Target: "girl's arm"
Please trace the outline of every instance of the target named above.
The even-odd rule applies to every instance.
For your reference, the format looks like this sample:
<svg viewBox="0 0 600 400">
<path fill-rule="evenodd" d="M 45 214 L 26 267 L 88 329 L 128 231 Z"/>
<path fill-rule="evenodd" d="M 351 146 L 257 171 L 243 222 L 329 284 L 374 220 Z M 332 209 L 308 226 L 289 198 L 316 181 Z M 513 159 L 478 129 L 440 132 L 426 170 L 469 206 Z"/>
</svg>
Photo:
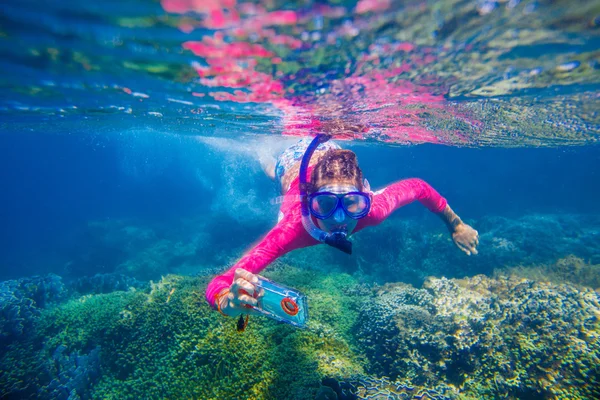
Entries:
<svg viewBox="0 0 600 400">
<path fill-rule="evenodd" d="M 383 189 L 373 193 L 372 206 L 370 211 L 364 222 L 366 226 L 376 225 L 382 222 L 397 209 L 413 202 L 418 201 L 431 211 L 437 214 L 443 213 L 447 205 L 446 199 L 439 194 L 435 189 L 426 182 L 417 178 L 412 178 L 399 181 L 390 185 Z"/>
<path fill-rule="evenodd" d="M 456 245 L 468 255 L 474 254 L 478 254 L 477 247 L 479 243 L 478 232 L 470 226 L 464 223 L 452 209 L 447 204 L 440 216 L 448 228 Z"/>
<path fill-rule="evenodd" d="M 231 286 L 236 269 L 240 268 L 257 275 L 263 270 L 273 261 L 289 251 L 317 243 L 305 231 L 296 213 L 291 213 L 283 219 L 257 244 L 250 250 L 233 266 L 224 273 L 215 277 L 209 284 L 206 290 L 206 299 L 211 306 L 215 309 L 215 296 Z"/>
<path fill-rule="evenodd" d="M 477 254 L 478 232 L 468 225 L 464 223 L 450 207 L 445 199 L 428 183 L 418 178 L 410 178 L 395 183 L 379 191 L 373 193 L 372 207 L 367 217 L 360 221 L 356 231 L 368 226 L 376 225 L 382 222 L 395 210 L 417 200 L 434 213 L 438 214 L 446 224 L 456 245 L 468 255 Z"/>
</svg>

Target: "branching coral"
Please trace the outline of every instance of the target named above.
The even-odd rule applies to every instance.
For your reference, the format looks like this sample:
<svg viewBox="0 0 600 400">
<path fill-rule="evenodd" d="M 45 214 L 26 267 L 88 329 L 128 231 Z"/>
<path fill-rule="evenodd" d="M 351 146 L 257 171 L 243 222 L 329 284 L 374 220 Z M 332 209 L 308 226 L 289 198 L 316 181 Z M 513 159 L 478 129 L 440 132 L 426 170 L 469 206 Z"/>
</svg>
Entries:
<svg viewBox="0 0 600 400">
<path fill-rule="evenodd" d="M 0 341 L 7 341 L 24 334 L 30 329 L 33 322 L 39 314 L 41 309 L 50 303 L 59 301 L 66 297 L 67 293 L 66 289 L 60 277 L 54 274 L 50 274 L 46 276 L 38 276 L 30 278 L 0 282 Z"/>
<path fill-rule="evenodd" d="M 359 340 L 371 362 L 370 372 L 408 379 L 412 382 L 434 384 L 441 382 L 453 384 L 466 393 L 481 397 L 502 396 L 517 397 L 526 395 L 553 396 L 564 398 L 592 398 L 597 396 L 600 387 L 598 362 L 600 355 L 600 344 L 597 339 L 600 333 L 599 294 L 591 290 L 524 280 L 503 278 L 493 279 L 477 276 L 466 280 L 428 279 L 424 288 L 419 290 L 402 285 L 390 286 L 375 301 L 363 307 L 358 322 Z"/>
<path fill-rule="evenodd" d="M 600 264 L 593 264 L 586 262 L 582 259 L 573 255 L 568 256 L 560 259 L 553 263 L 536 265 L 527 267 L 523 266 L 511 267 L 497 270 L 495 275 L 512 275 L 540 281 L 544 281 L 556 283 L 563 283 L 568 282 L 577 285 L 600 289 Z"/>
<path fill-rule="evenodd" d="M 35 326 L 35 343 L 19 343 L 4 360 L 16 367 L 13 376 L 15 380 L 28 374 L 38 374 L 41 378 L 28 388 L 10 389 L 21 397 L 27 397 L 41 390 L 45 393 L 61 393 L 70 388 L 80 395 L 79 383 L 84 375 L 65 364 L 60 370 L 51 368 L 54 359 L 69 360 L 97 353 L 96 348 L 101 349 L 99 356 L 103 374 L 99 380 L 90 380 L 88 388 L 93 398 L 194 398 L 211 399 L 234 398 L 314 398 L 322 378 L 351 376 L 364 372 L 360 358 L 349 341 L 360 297 L 341 294 L 338 298 L 331 295 L 338 290 L 351 288 L 357 284 L 350 276 L 339 274 L 331 276 L 285 267 L 273 271 L 272 278 L 297 278 L 299 288 L 310 294 L 311 316 L 309 328 L 302 330 L 257 316 L 251 316 L 249 327 L 241 334 L 236 331 L 234 319 L 226 318 L 210 309 L 203 298 L 207 278 L 187 278 L 170 275 L 150 284 L 150 288 L 82 296 L 43 312 Z M 33 373 L 32 366 L 17 365 L 16 356 L 19 352 L 44 361 Z"/>
<path fill-rule="evenodd" d="M 302 270 L 280 264 L 265 275 L 303 291 L 309 296 L 310 321 L 307 329 L 299 329 L 254 315 L 243 334 L 235 330 L 235 319 L 226 318 L 209 308 L 204 299 L 204 289 L 209 277 L 193 278 L 168 275 L 146 288 L 82 296 L 46 309 L 38 309 L 28 323 L 30 334 L 12 342 L 2 353 L 3 373 L 0 379 L 1 392 L 9 397 L 32 398 L 41 393 L 53 398 L 56 393 L 96 398 L 204 398 L 301 399 L 332 396 L 331 391 L 320 389 L 321 382 L 335 380 L 360 398 L 421 398 L 425 399 L 462 398 L 523 397 L 598 398 L 600 383 L 600 297 L 592 290 L 512 278 L 489 278 L 481 276 L 460 280 L 430 278 L 421 290 L 405 284 L 367 285 L 346 274 Z"/>
<path fill-rule="evenodd" d="M 352 387 L 352 392 L 357 398 L 362 400 L 397 399 L 417 399 L 440 400 L 448 400 L 458 398 L 458 392 L 455 388 L 442 384 L 435 387 L 427 387 L 417 386 L 400 381 L 391 381 L 386 378 L 378 378 L 367 376 L 359 376 L 345 382 Z"/>
</svg>

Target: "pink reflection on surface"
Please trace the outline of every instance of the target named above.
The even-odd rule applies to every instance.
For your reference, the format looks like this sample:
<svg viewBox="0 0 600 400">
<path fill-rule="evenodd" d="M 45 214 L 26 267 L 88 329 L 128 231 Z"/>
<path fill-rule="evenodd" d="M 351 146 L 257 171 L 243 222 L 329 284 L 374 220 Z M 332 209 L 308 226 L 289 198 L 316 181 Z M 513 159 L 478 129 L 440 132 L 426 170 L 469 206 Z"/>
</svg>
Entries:
<svg viewBox="0 0 600 400">
<path fill-rule="evenodd" d="M 226 43 L 221 40 L 206 40 L 210 38 L 205 38 L 204 42 L 196 42 L 192 41 L 183 43 L 183 47 L 190 50 L 196 55 L 209 59 L 236 59 L 252 57 L 272 57 L 273 53 L 267 50 L 263 46 L 256 44 L 252 44 L 244 42 L 230 43 Z"/>
<path fill-rule="evenodd" d="M 206 86 L 243 89 L 231 92 L 219 91 L 209 93 L 217 101 L 252 102 L 266 102 L 283 97 L 284 92 L 282 83 L 278 81 L 268 74 L 254 70 L 257 64 L 257 58 L 272 58 L 274 54 L 258 44 L 252 44 L 244 42 L 226 43 L 221 36 L 216 34 L 214 38 L 204 37 L 201 42 L 194 41 L 184 42 L 183 47 L 191 51 L 196 55 L 203 57 L 208 66 L 197 64 L 193 65 L 200 77 L 200 83 Z"/>
<path fill-rule="evenodd" d="M 299 82 L 294 73 L 285 73 L 278 68 L 286 66 L 286 62 L 298 62 L 298 52 L 310 59 L 315 49 L 307 32 L 302 24 L 308 24 L 324 14 L 333 18 L 348 17 L 346 8 L 317 5 L 301 13 L 288 10 L 268 10 L 269 2 L 237 4 L 235 0 L 161 0 L 166 11 L 174 13 L 195 12 L 203 18 L 196 26 L 219 30 L 198 40 L 184 42 L 182 46 L 200 58 L 193 66 L 199 77 L 199 83 L 205 87 L 225 89 L 207 92 L 214 100 L 242 103 L 268 103 L 282 112 L 283 135 L 302 136 L 323 132 L 332 134 L 339 139 L 370 139 L 398 143 L 446 143 L 464 141 L 459 132 L 428 128 L 431 119 L 445 120 L 459 119 L 473 126 L 478 125 L 466 116 L 456 114 L 439 91 L 435 75 L 409 79 L 407 74 L 416 69 L 435 62 L 436 57 L 432 49 L 417 48 L 413 43 L 401 42 L 370 45 L 358 58 L 352 68 L 345 67 L 345 77 L 329 80 L 324 85 L 321 79 L 303 71 L 304 82 Z M 340 38 L 356 36 L 369 25 L 363 20 L 348 20 L 331 32 L 323 32 L 326 43 L 333 44 Z M 385 10 L 390 7 L 390 0 L 360 0 L 354 10 L 355 14 L 366 14 Z M 298 95 L 289 85 L 298 83 L 303 90 Z M 187 32 L 190 28 L 189 24 L 180 28 Z M 315 92 L 317 81 L 322 89 Z M 394 58 L 396 62 L 389 64 L 388 58 Z"/>
<path fill-rule="evenodd" d="M 200 14 L 204 14 L 206 18 L 203 25 L 207 28 L 217 29 L 232 25 L 240 21 L 240 17 L 235 7 L 238 1 L 234 0 L 161 0 L 161 5 L 165 11 L 172 13 L 183 14 L 193 12 Z M 186 32 L 191 32 L 192 26 L 188 24 L 184 24 L 179 28 Z"/>
<path fill-rule="evenodd" d="M 369 12 L 373 12 L 384 11 L 388 9 L 391 4 L 391 0 L 360 0 L 357 4 L 355 11 L 358 14 L 363 14 Z"/>
<path fill-rule="evenodd" d="M 172 13 L 179 13 L 196 12 L 200 13 L 209 12 L 215 10 L 221 10 L 225 8 L 230 9 L 236 6 L 237 0 L 161 0 L 161 5 L 165 11 Z"/>
</svg>

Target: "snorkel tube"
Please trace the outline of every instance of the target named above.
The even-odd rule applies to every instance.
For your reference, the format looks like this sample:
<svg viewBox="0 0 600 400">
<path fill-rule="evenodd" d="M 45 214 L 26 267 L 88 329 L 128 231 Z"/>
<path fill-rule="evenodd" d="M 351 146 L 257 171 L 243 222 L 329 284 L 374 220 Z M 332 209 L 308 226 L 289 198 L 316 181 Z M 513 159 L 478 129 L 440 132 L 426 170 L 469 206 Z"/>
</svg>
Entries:
<svg viewBox="0 0 600 400">
<path fill-rule="evenodd" d="M 348 254 L 352 254 L 352 244 L 347 238 L 347 232 L 339 231 L 329 233 L 322 230 L 317 227 L 312 220 L 309 208 L 307 190 L 307 170 L 312 156 L 314 152 L 319 145 L 328 141 L 331 137 L 330 135 L 318 134 L 312 141 L 306 150 L 301 163 L 299 175 L 299 185 L 301 200 L 302 223 L 306 231 L 316 240 L 327 244 L 340 250 Z"/>
</svg>

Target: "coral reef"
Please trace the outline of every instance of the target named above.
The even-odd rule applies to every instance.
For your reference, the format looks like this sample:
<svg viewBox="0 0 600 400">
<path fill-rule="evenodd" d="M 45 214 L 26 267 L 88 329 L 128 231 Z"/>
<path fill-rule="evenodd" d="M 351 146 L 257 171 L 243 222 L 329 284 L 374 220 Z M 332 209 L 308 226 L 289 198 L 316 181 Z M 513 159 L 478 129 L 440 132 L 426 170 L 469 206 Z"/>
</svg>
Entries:
<svg viewBox="0 0 600 400">
<path fill-rule="evenodd" d="M 363 373 L 361 360 L 349 340 L 360 298 L 341 294 L 339 300 L 347 305 L 330 306 L 335 302 L 334 289 L 351 289 L 356 283 L 347 275 L 326 275 L 280 266 L 269 276 L 291 284 L 297 278 L 296 286 L 311 295 L 311 321 L 308 329 L 301 330 L 260 317 L 251 317 L 249 327 L 241 334 L 236 332 L 234 319 L 225 318 L 208 307 L 204 299 L 204 291 L 208 278 L 188 278 L 171 275 L 152 283 L 148 289 L 89 295 L 72 299 L 52 309 L 44 310 L 34 328 L 35 338 L 30 341 L 17 342 L 2 356 L 2 364 L 7 370 L 0 382 L 1 392 L 13 398 L 33 398 L 37 392 L 54 393 L 55 387 L 75 389 L 78 396 L 88 396 L 75 387 L 86 376 L 91 398 L 275 398 L 279 399 L 314 398 L 324 376 L 341 378 Z M 91 360 L 96 348 L 102 349 L 100 359 L 102 375 L 96 383 L 92 364 L 84 376 L 65 366 L 57 370 L 49 367 L 59 355 L 71 354 L 70 358 L 88 354 Z M 31 360 L 46 360 L 38 365 L 19 362 L 19 358 Z M 37 376 L 36 381 L 23 384 L 23 377 Z M 61 376 L 59 371 L 70 371 Z"/>
<path fill-rule="evenodd" d="M 101 375 L 101 350 L 99 346 L 86 351 L 74 351 L 68 352 L 67 346 L 61 345 L 54 348 L 43 343 L 44 337 L 27 337 L 18 343 L 11 343 L 1 354 L 0 395 L 3 399 L 56 399 L 60 400 L 87 399 L 92 398 L 92 388 Z"/>
<path fill-rule="evenodd" d="M 106 361 L 114 366 L 98 385 L 95 394 L 100 397 L 125 396 L 151 396 L 210 398 L 305 398 L 314 396 L 323 375 L 337 371 L 337 377 L 361 371 L 345 342 L 340 337 L 324 335 L 322 331 L 333 332 L 332 326 L 319 320 L 318 314 L 314 314 L 314 329 L 300 330 L 259 317 L 251 317 L 249 326 L 243 334 L 237 334 L 234 319 L 227 319 L 207 308 L 199 280 L 170 276 L 152 285 L 151 291 L 141 300 L 126 307 L 127 317 L 120 335 L 127 335 L 130 341 L 115 344 L 114 359 Z M 300 275 L 300 272 L 289 269 L 290 275 Z M 162 382 L 157 387 L 146 382 Z M 313 282 L 324 278 L 312 276 Z"/>
<path fill-rule="evenodd" d="M 460 278 L 481 274 L 492 275 L 495 269 L 519 265 L 524 267 L 551 264 L 558 259 L 573 255 L 588 261 L 592 264 L 600 264 L 600 220 L 595 216 L 547 214 L 543 215 L 527 215 L 517 219 L 493 216 L 484 217 L 476 221 L 468 221 L 480 234 L 479 254 L 475 257 L 466 257 L 453 243 L 450 235 L 438 221 L 432 221 L 431 215 L 421 219 L 405 219 L 394 217 L 378 226 L 357 234 L 355 242 L 355 257 L 340 261 L 331 259 L 329 264 L 345 271 L 361 271 L 372 276 L 381 283 L 398 280 L 420 287 L 428 276 L 444 276 L 450 278 Z"/>
<path fill-rule="evenodd" d="M 600 233 L 597 228 L 600 224 L 600 220 L 593 216 L 552 214 L 540 215 L 529 215 L 516 219 L 494 216 L 487 216 L 475 221 L 469 221 L 480 233 L 480 253 L 475 257 L 466 257 L 454 244 L 442 223 L 425 211 L 423 218 L 394 216 L 379 226 L 367 229 L 357 234 L 354 241 L 354 255 L 350 257 L 325 246 L 317 246 L 297 250 L 283 257 L 285 263 L 303 268 L 321 268 L 327 272 L 333 271 L 351 273 L 381 282 L 400 280 L 420 287 L 428 276 L 444 276 L 450 278 L 460 278 L 483 273 L 491 276 L 495 269 L 519 265 L 526 267 L 550 264 L 571 254 L 595 264 L 600 264 Z M 64 268 L 70 277 L 76 278 L 109 273 L 123 274 L 141 280 L 158 279 L 162 276 L 171 273 L 186 275 L 204 274 L 232 265 L 249 246 L 249 241 L 258 240 L 271 226 L 268 220 L 243 225 L 226 214 L 209 219 L 199 218 L 183 219 L 173 226 L 150 225 L 123 220 L 98 221 L 90 223 L 78 241 L 78 247 L 64 257 L 69 259 Z"/>
<path fill-rule="evenodd" d="M 581 286 L 586 286 L 595 289 L 600 289 L 600 264 L 591 264 L 578 257 L 570 255 L 556 261 L 555 263 L 530 266 L 521 266 L 499 269 L 495 271 L 495 275 L 513 275 L 538 281 L 543 281 L 555 283 L 570 283 Z"/>
<path fill-rule="evenodd" d="M 92 276 L 87 276 L 81 277 L 69 284 L 69 287 L 80 294 L 95 294 L 110 293 L 116 291 L 126 291 L 132 288 L 140 289 L 148 285 L 147 284 L 136 279 L 122 274 L 110 273 L 106 274 L 96 274 Z"/>
<path fill-rule="evenodd" d="M 254 232 L 257 238 L 268 228 L 264 224 L 249 230 L 247 226 L 241 225 L 235 221 L 214 216 L 208 220 L 201 218 L 192 218 L 180 221 L 176 227 L 158 224 L 152 225 L 141 221 L 121 220 L 105 220 L 90 222 L 77 237 L 77 247 L 69 250 L 63 257 L 68 260 L 63 267 L 66 275 L 74 279 L 91 276 L 95 274 L 123 274 L 139 280 L 159 279 L 163 275 L 174 273 L 193 275 L 213 268 L 217 265 L 223 265 L 233 262 L 247 247 L 247 235 Z M 222 224 L 228 224 L 231 229 L 225 230 L 221 229 Z"/>
<path fill-rule="evenodd" d="M 21 335 L 26 334 L 36 317 L 39 316 L 41 309 L 50 303 L 59 301 L 65 298 L 67 294 L 61 278 L 53 273 L 46 276 L 36 276 L 29 278 L 22 278 L 18 280 L 12 280 L 0 282 L 0 344 L 5 344 Z"/>
<path fill-rule="evenodd" d="M 357 325 L 357 336 L 370 362 L 367 372 L 406 380 L 408 384 L 433 385 L 444 383 L 455 387 L 465 394 L 481 398 L 504 396 L 520 397 L 596 398 L 600 393 L 600 342 L 600 295 L 592 290 L 509 278 L 492 279 L 482 276 L 461 280 L 429 278 L 422 290 L 402 284 L 387 285 L 381 288 L 376 298 L 361 309 Z"/>
<path fill-rule="evenodd" d="M 124 273 L 142 280 L 155 279 L 161 275 L 169 273 L 170 267 L 182 263 L 186 259 L 190 259 L 195 255 L 196 247 L 193 242 L 186 243 L 178 241 L 174 242 L 164 239 L 155 241 L 152 245 L 137 250 L 127 259 L 116 267 L 116 271 L 120 273 Z"/>
<path fill-rule="evenodd" d="M 14 336 L 0 352 L 0 391 L 2 398 L 149 398 L 356 399 L 411 398 L 415 399 L 494 398 L 597 398 L 600 394 L 600 293 L 587 288 L 503 277 L 490 278 L 481 275 L 465 279 L 428 278 L 421 289 L 401 282 L 380 286 L 361 281 L 348 274 L 293 267 L 277 261 L 265 276 L 303 291 L 309 297 L 310 317 L 307 329 L 299 329 L 259 316 L 251 316 L 249 326 L 242 334 L 235 331 L 236 319 L 226 318 L 207 307 L 203 292 L 210 277 L 166 276 L 143 287 L 109 293 L 81 295 L 73 290 L 71 298 L 60 303 L 52 302 L 56 278 L 50 277 L 39 295 L 29 295 L 46 306 L 20 315 L 24 334 Z M 12 282 L 8 286 L 32 289 L 31 282 L 19 286 Z"/>
<path fill-rule="evenodd" d="M 38 398 L 40 393 L 48 394 L 44 398 L 60 398 L 66 391 L 70 394 L 75 389 L 76 395 L 83 398 L 90 397 L 91 384 L 99 377 L 98 346 L 102 349 L 102 353 L 110 353 L 112 349 L 112 342 L 124 340 L 118 334 L 119 323 L 124 317 L 120 314 L 128 299 L 144 295 L 140 292 L 131 291 L 97 295 L 88 295 L 38 310 L 36 317 L 27 322 L 27 334 L 15 338 L 0 354 L 0 392 L 4 397 L 17 399 Z M 103 356 L 99 358 L 104 363 Z"/>
<path fill-rule="evenodd" d="M 52 356 L 52 375 L 56 377 L 46 386 L 41 388 L 38 394 L 40 398 L 54 399 L 61 400 L 87 399 L 91 398 L 90 392 L 93 385 L 100 375 L 100 347 L 93 348 L 87 355 L 80 355 L 77 353 L 65 354 L 66 350 L 66 346 L 60 345 L 54 352 Z"/>
<path fill-rule="evenodd" d="M 357 399 L 373 400 L 378 399 L 419 399 L 442 400 L 448 400 L 458 398 L 458 392 L 456 389 L 444 384 L 440 384 L 435 387 L 423 387 L 417 386 L 400 381 L 391 381 L 385 378 L 377 378 L 369 376 L 361 376 L 342 383 L 351 387 L 350 391 L 354 394 Z"/>
<path fill-rule="evenodd" d="M 407 383 L 403 381 L 392 381 L 385 377 L 379 378 L 373 376 L 363 375 L 357 375 L 350 378 L 338 381 L 332 378 L 327 378 L 323 380 L 322 385 L 317 395 L 316 400 L 377 400 L 400 399 L 415 399 L 446 400 L 457 399 L 459 394 L 457 389 L 442 383 L 434 387 L 420 386 Z"/>
</svg>

